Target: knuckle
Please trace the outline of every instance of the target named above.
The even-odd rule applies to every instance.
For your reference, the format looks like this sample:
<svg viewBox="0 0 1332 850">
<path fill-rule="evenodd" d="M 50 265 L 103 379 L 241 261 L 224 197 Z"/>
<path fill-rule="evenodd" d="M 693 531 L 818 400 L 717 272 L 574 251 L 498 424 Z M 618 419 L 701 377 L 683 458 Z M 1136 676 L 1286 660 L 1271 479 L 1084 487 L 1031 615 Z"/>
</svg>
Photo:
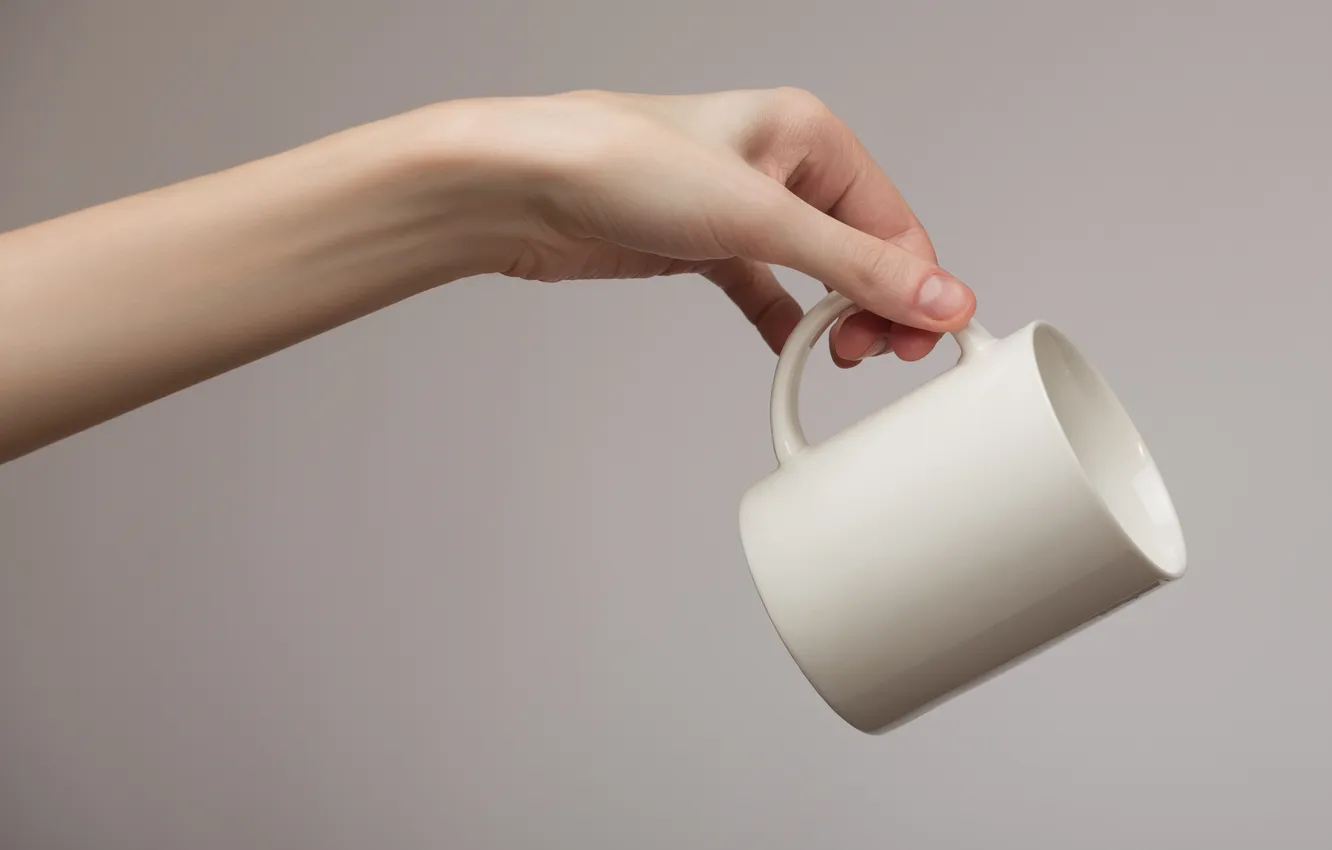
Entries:
<svg viewBox="0 0 1332 850">
<path fill-rule="evenodd" d="M 876 240 L 869 239 L 862 242 L 853 251 L 857 259 L 857 268 L 861 270 L 864 282 L 867 286 L 880 291 L 886 289 L 896 296 L 901 296 L 910 286 L 911 264 L 903 252 L 892 249 Z"/>
<path fill-rule="evenodd" d="M 770 177 L 779 180 L 789 173 L 808 146 L 808 139 L 819 134 L 829 123 L 832 113 L 824 103 L 808 89 L 792 86 L 782 86 L 773 88 L 744 90 L 729 93 L 723 105 L 729 116 L 726 120 L 728 142 L 744 159 Z"/>
<path fill-rule="evenodd" d="M 808 138 L 820 135 L 835 121 L 832 111 L 819 97 L 805 89 L 794 88 L 782 90 L 783 94 L 778 97 L 779 123 L 795 136 L 799 138 Z"/>
<path fill-rule="evenodd" d="M 802 87 L 784 86 L 773 90 L 774 101 L 778 107 L 788 114 L 810 117 L 824 116 L 830 111 L 820 98 L 811 91 Z"/>
<path fill-rule="evenodd" d="M 795 87 L 783 87 L 769 90 L 766 108 L 761 111 L 759 139 L 761 148 L 778 160 L 773 171 L 779 176 L 789 175 L 819 138 L 830 132 L 839 123 L 831 109 L 816 95 L 807 89 Z"/>
</svg>

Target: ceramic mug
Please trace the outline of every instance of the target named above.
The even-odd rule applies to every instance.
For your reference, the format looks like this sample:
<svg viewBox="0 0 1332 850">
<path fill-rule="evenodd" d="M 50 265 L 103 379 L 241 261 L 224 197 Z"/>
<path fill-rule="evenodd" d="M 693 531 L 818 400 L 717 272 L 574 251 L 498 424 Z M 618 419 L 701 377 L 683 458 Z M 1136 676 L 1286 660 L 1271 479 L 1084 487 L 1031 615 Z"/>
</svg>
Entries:
<svg viewBox="0 0 1332 850">
<path fill-rule="evenodd" d="M 1172 500 L 1139 433 L 1105 381 L 1057 329 L 1040 320 L 997 340 L 976 323 L 953 335 L 961 350 L 956 366 L 817 446 L 807 444 L 798 417 L 798 389 L 811 346 L 852 302 L 832 292 L 802 319 L 780 354 L 771 396 L 771 426 L 779 468 L 743 495 L 739 527 L 745 556 L 767 614 L 794 661 L 825 702 L 853 727 L 871 734 L 887 732 L 1185 572 L 1185 544 Z"/>
</svg>

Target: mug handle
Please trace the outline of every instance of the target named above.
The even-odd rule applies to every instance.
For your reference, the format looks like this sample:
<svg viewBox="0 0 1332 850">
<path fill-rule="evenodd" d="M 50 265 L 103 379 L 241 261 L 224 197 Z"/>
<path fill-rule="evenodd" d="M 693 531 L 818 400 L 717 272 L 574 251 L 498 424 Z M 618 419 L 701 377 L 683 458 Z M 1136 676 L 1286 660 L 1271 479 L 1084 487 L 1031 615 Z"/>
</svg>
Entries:
<svg viewBox="0 0 1332 850">
<path fill-rule="evenodd" d="M 785 465 L 809 446 L 799 420 L 798 401 L 801 379 L 810 351 L 821 336 L 848 307 L 854 306 L 854 301 L 833 290 L 802 318 L 783 347 L 775 372 L 771 398 L 771 424 L 774 447 L 779 465 Z M 996 339 L 974 320 L 964 328 L 951 334 L 960 347 L 959 364 L 993 343 Z"/>
</svg>

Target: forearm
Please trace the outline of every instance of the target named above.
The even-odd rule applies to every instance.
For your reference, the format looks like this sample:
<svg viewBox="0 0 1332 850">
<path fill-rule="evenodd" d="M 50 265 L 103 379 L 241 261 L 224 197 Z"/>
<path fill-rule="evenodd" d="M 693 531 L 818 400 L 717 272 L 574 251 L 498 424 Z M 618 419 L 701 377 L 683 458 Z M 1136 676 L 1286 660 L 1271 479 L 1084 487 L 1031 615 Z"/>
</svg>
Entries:
<svg viewBox="0 0 1332 850">
<path fill-rule="evenodd" d="M 534 280 L 649 276 L 697 272 L 714 280 L 778 351 L 802 312 L 769 268 L 782 265 L 819 280 L 861 307 L 828 335 L 842 366 L 890 350 L 906 360 L 926 355 L 942 334 L 965 328 L 976 306 L 972 291 L 938 266 L 931 243 L 913 212 L 847 127 L 807 92 L 779 89 L 667 97 L 585 91 L 545 97 L 468 100 L 440 104 L 348 131 L 261 161 L 0 235 L 0 463 L 451 279 L 493 271 Z"/>
<path fill-rule="evenodd" d="M 424 119 L 408 117 L 357 128 L 263 160 L 0 235 L 0 463 L 431 287 L 478 270 L 469 266 L 466 191 L 442 192 L 440 182 L 452 179 L 425 139 Z M 447 132 L 432 114 L 431 143 Z"/>
</svg>

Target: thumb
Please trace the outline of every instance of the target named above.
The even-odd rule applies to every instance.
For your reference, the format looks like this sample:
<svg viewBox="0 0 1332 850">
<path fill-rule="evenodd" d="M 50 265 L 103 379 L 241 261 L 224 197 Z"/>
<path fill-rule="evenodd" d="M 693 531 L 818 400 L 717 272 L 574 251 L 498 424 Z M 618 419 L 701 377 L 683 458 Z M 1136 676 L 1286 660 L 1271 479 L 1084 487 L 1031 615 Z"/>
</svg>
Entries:
<svg viewBox="0 0 1332 850">
<path fill-rule="evenodd" d="M 794 269 L 819 281 L 854 301 L 857 305 L 894 322 L 933 332 L 948 332 L 963 329 L 975 311 L 975 297 L 971 289 L 934 263 L 897 245 L 855 229 L 814 208 L 786 190 L 770 195 L 770 202 L 758 205 L 751 220 L 736 222 L 737 231 L 728 235 L 737 255 Z"/>
</svg>

